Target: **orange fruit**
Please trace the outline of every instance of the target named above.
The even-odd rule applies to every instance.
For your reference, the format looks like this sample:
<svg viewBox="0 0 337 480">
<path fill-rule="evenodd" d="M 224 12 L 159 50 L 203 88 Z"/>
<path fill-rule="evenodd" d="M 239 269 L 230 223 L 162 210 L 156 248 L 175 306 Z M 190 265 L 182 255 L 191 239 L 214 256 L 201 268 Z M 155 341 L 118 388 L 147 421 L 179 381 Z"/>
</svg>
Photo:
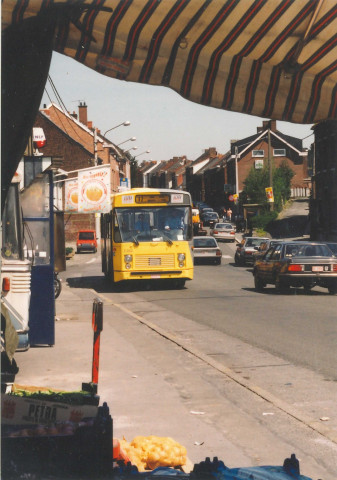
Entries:
<svg viewBox="0 0 337 480">
<path fill-rule="evenodd" d="M 72 203 L 77 204 L 78 202 L 78 194 L 79 193 L 75 192 L 71 194 L 71 199 Z"/>
</svg>

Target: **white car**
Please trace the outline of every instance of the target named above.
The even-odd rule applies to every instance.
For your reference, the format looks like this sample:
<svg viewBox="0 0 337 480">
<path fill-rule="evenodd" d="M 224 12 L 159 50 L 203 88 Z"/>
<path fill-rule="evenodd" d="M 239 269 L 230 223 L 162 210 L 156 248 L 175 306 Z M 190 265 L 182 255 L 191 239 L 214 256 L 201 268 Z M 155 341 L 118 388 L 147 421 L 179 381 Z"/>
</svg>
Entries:
<svg viewBox="0 0 337 480">
<path fill-rule="evenodd" d="M 236 228 L 232 224 L 224 222 L 225 223 L 216 223 L 210 233 L 213 237 L 219 240 L 226 240 L 232 242 L 236 241 L 235 240 L 235 234 Z"/>
<path fill-rule="evenodd" d="M 193 238 L 192 251 L 193 253 L 194 263 L 197 263 L 199 261 L 210 261 L 220 266 L 222 258 L 222 254 L 221 250 L 218 245 L 216 239 L 210 236 L 198 236 Z"/>
</svg>

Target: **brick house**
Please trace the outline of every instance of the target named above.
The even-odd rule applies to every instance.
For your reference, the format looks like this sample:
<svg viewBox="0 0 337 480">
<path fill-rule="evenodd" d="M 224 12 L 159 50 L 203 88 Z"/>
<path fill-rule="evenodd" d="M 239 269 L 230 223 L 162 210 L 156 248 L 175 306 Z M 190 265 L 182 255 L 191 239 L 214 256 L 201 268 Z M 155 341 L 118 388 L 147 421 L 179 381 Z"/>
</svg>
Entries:
<svg viewBox="0 0 337 480">
<path fill-rule="evenodd" d="M 186 167 L 192 162 L 184 156 L 179 157 L 175 157 L 167 161 L 163 161 L 159 162 L 153 167 L 147 170 L 146 176 L 147 178 L 147 186 L 151 188 L 185 189 L 186 184 L 185 177 Z"/>
<path fill-rule="evenodd" d="M 218 154 L 216 148 L 211 147 L 202 152 L 204 153 L 186 167 L 186 188 L 191 194 L 193 201 L 203 201 L 212 205 L 214 205 L 209 196 L 213 197 L 218 195 L 214 195 L 214 183 L 210 182 L 210 173 L 206 173 L 206 171 L 214 166 L 216 169 L 217 178 L 215 183 L 217 186 L 219 182 L 223 185 L 218 187 L 223 193 L 224 175 L 224 166 L 221 162 L 223 155 Z M 221 163 L 222 171 L 217 168 Z"/>
<path fill-rule="evenodd" d="M 39 150 L 44 156 L 59 157 L 58 165 L 68 178 L 76 177 L 77 173 L 72 171 L 99 165 L 109 164 L 111 171 L 111 192 L 117 192 L 122 178 L 130 178 L 130 166 L 127 156 L 123 155 L 123 151 L 113 144 L 106 138 L 97 129 L 93 128 L 92 122 L 87 120 L 87 104 L 81 103 L 78 108 L 78 114 L 65 112 L 53 103 L 39 111 L 33 127 L 41 127 L 45 133 L 46 145 Z M 74 241 L 78 230 L 82 228 L 95 229 L 95 214 L 77 214 L 65 212 L 65 229 L 66 241 Z"/>
<path fill-rule="evenodd" d="M 236 190 L 236 180 L 238 185 L 238 193 L 242 191 L 244 187 L 244 182 L 248 175 L 252 167 L 258 169 L 268 165 L 268 130 L 270 133 L 271 156 L 274 167 L 279 167 L 283 161 L 289 166 L 294 173 L 291 184 L 292 196 L 308 196 L 308 153 L 306 149 L 303 149 L 302 140 L 297 138 L 286 135 L 277 130 L 276 125 L 276 121 L 264 121 L 262 127 L 258 127 L 256 134 L 239 140 L 231 141 L 230 157 L 227 161 L 227 183 L 231 185 L 234 193 Z M 236 162 L 238 178 L 236 179 Z"/>
<path fill-rule="evenodd" d="M 136 186 L 141 187 L 148 187 L 148 177 L 150 172 L 157 166 L 158 162 L 156 161 L 150 160 L 152 161 L 144 161 L 139 165 L 138 166 L 137 171 L 137 175 Z"/>
</svg>

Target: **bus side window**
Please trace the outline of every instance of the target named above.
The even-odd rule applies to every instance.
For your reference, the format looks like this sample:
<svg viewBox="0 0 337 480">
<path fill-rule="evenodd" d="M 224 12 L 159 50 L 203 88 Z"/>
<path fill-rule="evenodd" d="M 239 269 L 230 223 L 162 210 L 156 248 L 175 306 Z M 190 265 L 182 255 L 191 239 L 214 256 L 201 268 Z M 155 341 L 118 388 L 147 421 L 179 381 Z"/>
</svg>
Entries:
<svg viewBox="0 0 337 480">
<path fill-rule="evenodd" d="M 116 243 L 120 243 L 122 242 L 121 235 L 118 223 L 116 214 L 114 214 L 113 219 L 113 239 Z"/>
</svg>

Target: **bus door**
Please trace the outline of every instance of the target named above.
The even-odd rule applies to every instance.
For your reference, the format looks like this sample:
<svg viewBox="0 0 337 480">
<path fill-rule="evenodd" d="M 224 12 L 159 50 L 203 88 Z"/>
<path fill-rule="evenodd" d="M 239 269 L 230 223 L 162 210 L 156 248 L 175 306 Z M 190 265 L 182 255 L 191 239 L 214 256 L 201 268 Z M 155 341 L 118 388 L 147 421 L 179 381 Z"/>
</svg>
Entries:
<svg viewBox="0 0 337 480">
<path fill-rule="evenodd" d="M 17 350 L 27 350 L 29 346 L 28 332 L 29 326 L 29 307 L 31 292 L 31 262 L 24 257 L 23 246 L 23 240 L 22 221 L 19 189 L 20 175 L 15 175 L 7 193 L 2 219 L 1 265 L 1 300 L 5 307 L 8 318 L 18 335 L 18 343 Z"/>
<path fill-rule="evenodd" d="M 55 319 L 54 276 L 54 226 L 53 203 L 53 175 L 52 171 L 46 171 L 36 177 L 21 195 L 21 199 L 25 225 L 25 235 L 27 256 L 32 261 L 31 290 L 31 298 L 29 316 L 29 340 L 31 346 L 44 345 L 55 345 L 55 329 L 54 325 Z"/>
</svg>

